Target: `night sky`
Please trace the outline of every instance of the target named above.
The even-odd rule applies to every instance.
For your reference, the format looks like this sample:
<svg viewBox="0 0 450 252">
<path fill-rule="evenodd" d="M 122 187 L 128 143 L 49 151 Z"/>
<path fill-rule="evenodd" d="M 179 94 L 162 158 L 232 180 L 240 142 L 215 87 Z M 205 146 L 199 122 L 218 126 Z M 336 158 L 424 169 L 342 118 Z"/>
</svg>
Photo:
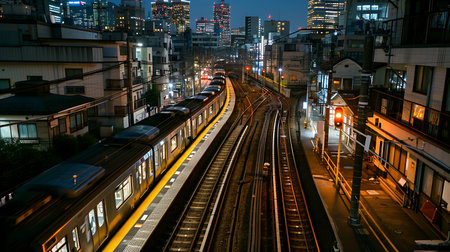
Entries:
<svg viewBox="0 0 450 252">
<path fill-rule="evenodd" d="M 231 4 L 231 27 L 236 28 L 240 26 L 245 26 L 245 16 L 260 16 L 263 25 L 264 20 L 268 20 L 269 13 L 273 19 L 278 20 L 282 19 L 291 21 L 290 25 L 291 31 L 295 31 L 299 27 L 306 28 L 307 10 L 307 6 L 308 0 L 239 0 L 226 0 L 225 2 Z M 208 19 L 212 19 L 213 2 L 220 2 L 220 0 L 190 0 L 191 10 L 191 28 L 195 29 L 195 20 L 204 17 Z M 155 0 L 144 0 L 143 3 L 146 10 L 146 15 L 147 17 L 151 15 L 151 3 Z M 120 4 L 120 0 L 109 0 L 116 4 Z"/>
<path fill-rule="evenodd" d="M 261 18 L 261 22 L 268 19 L 269 13 L 273 19 L 278 20 L 282 19 L 290 21 L 291 31 L 295 31 L 298 27 L 306 28 L 307 8 L 308 0 L 229 0 L 224 1 L 230 4 L 231 8 L 231 27 L 236 28 L 240 26 L 245 26 L 245 16 L 258 16 Z M 202 16 L 209 19 L 212 19 L 212 6 L 214 2 L 220 2 L 220 0 L 191 0 L 191 21 L 193 24 L 192 29 L 195 25 L 195 20 L 201 18 Z"/>
</svg>

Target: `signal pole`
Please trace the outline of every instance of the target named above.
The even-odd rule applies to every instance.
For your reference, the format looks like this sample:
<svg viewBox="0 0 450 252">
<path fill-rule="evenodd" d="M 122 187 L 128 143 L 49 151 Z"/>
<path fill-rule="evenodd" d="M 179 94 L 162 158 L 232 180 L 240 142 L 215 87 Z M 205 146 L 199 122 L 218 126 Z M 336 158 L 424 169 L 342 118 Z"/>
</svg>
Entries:
<svg viewBox="0 0 450 252">
<path fill-rule="evenodd" d="M 127 33 L 127 39 L 126 43 L 127 47 L 127 86 L 128 90 L 127 94 L 129 107 L 129 113 L 128 111 L 129 119 L 129 126 L 132 126 L 134 123 L 134 108 L 133 99 L 132 80 L 131 65 L 131 61 L 130 57 L 131 51 L 129 40 L 129 36 Z"/>
<path fill-rule="evenodd" d="M 365 127 L 367 116 L 366 108 L 368 105 L 368 88 L 370 83 L 370 79 L 367 75 L 371 73 L 373 58 L 373 45 L 374 41 L 372 36 L 367 36 L 365 39 L 365 48 L 363 62 L 363 74 L 360 89 L 360 96 L 358 104 L 358 111 L 357 130 L 364 134 L 365 132 Z M 359 205 L 361 184 L 362 168 L 364 150 L 363 146 L 357 144 L 355 151 L 355 158 L 352 183 L 351 206 L 348 222 L 351 227 L 357 228 L 361 226 L 360 220 L 360 216 L 358 211 Z M 358 134 L 357 139 L 358 142 L 365 142 L 364 136 L 362 134 Z"/>
</svg>

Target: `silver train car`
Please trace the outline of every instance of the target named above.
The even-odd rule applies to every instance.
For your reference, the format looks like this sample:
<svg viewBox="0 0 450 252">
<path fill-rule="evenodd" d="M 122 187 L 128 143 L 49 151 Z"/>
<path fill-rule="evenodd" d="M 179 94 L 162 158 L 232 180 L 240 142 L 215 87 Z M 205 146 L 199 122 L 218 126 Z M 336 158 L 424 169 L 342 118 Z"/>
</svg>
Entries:
<svg viewBox="0 0 450 252">
<path fill-rule="evenodd" d="M 168 169 L 206 126 L 218 115 L 226 100 L 226 87 L 224 81 L 212 81 L 213 85 L 202 92 L 156 114 L 73 157 L 53 167 L 26 183 L 15 191 L 15 197 L 0 209 L 1 236 L 2 251 L 96 251 L 104 244 L 108 237 L 116 232 L 140 202 L 152 189 Z"/>
</svg>

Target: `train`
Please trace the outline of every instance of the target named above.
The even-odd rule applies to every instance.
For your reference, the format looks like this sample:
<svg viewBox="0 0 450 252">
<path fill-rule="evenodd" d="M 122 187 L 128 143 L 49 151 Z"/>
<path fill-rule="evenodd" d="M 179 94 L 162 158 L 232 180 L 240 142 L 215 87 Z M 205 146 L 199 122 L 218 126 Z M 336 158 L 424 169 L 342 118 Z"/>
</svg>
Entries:
<svg viewBox="0 0 450 252">
<path fill-rule="evenodd" d="M 219 113 L 225 104 L 227 94 L 224 71 L 215 72 L 213 80 L 203 91 L 172 106 L 164 108 L 158 113 L 89 148 L 85 151 L 51 168 L 19 187 L 14 193 L 15 197 L 0 209 L 1 232 L 0 236 L 2 251 L 84 251 L 95 251 L 101 248 L 110 236 L 115 233 L 147 194 L 151 191 L 167 170 L 180 156 L 199 134 Z"/>
</svg>

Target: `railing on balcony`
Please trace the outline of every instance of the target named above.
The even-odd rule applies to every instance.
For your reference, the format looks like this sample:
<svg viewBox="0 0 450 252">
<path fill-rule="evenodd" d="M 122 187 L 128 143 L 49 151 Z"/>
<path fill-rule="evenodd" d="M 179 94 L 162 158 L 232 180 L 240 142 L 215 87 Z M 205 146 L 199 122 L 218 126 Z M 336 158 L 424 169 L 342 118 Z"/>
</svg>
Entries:
<svg viewBox="0 0 450 252">
<path fill-rule="evenodd" d="M 124 86 L 124 80 L 118 79 L 107 79 L 106 82 L 106 89 L 109 90 L 119 90 L 123 88 Z"/>
<path fill-rule="evenodd" d="M 448 46 L 450 43 L 450 11 L 445 11 L 429 12 L 427 13 L 390 20 L 384 22 L 384 28 L 386 31 L 386 35 L 383 39 L 383 43 L 386 47 L 387 45 L 389 37 L 387 34 L 391 33 L 391 45 L 393 46 L 434 44 Z"/>
<path fill-rule="evenodd" d="M 387 117 L 396 121 L 404 125 L 412 128 L 420 132 L 445 146 L 450 146 L 450 114 L 427 107 L 421 105 L 387 93 L 380 90 L 371 89 L 371 103 L 375 112 L 381 113 Z"/>
<path fill-rule="evenodd" d="M 140 108 L 145 106 L 146 104 L 146 99 L 144 98 L 140 98 L 142 99 L 139 99 L 135 101 L 134 102 L 134 109 L 136 110 Z"/>
<path fill-rule="evenodd" d="M 114 112 L 115 116 L 121 116 L 119 117 L 127 116 L 128 114 L 128 106 L 114 106 Z"/>
</svg>

